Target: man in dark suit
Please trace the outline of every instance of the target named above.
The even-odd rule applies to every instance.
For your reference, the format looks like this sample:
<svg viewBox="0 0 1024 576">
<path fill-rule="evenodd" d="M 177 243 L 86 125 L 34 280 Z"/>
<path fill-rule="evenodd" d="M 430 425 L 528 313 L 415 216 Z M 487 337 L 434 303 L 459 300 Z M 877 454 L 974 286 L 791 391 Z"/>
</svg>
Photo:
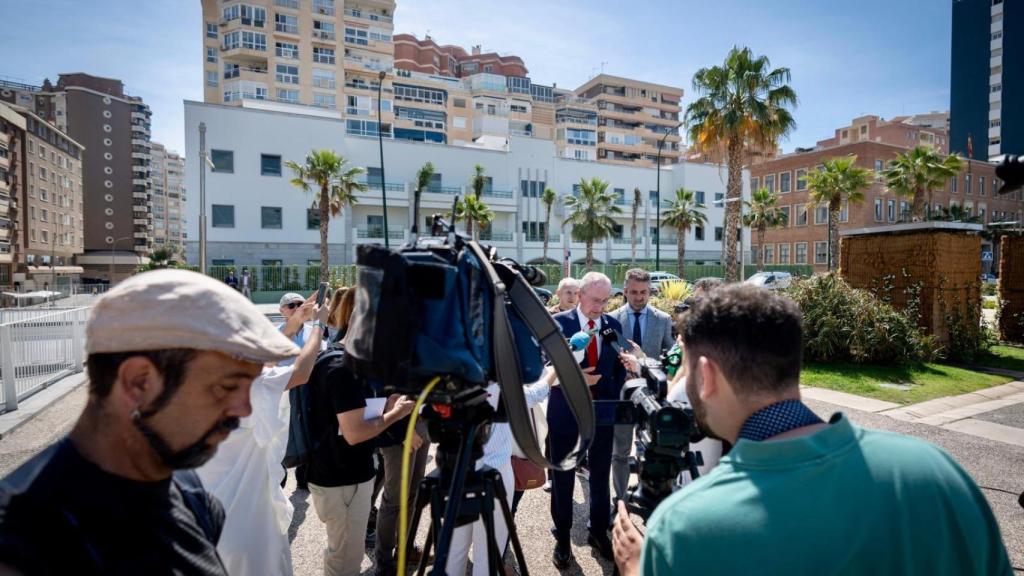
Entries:
<svg viewBox="0 0 1024 576">
<path fill-rule="evenodd" d="M 601 379 L 591 389 L 594 400 L 618 400 L 625 377 L 625 370 L 610 342 L 610 338 L 600 338 L 601 331 L 610 327 L 621 334 L 621 324 L 603 311 L 611 296 L 611 281 L 603 273 L 590 272 L 580 280 L 580 300 L 577 308 L 557 314 L 553 317 L 567 338 L 582 330 L 593 334 L 581 365 L 586 368 L 594 366 Z M 590 532 L 588 543 L 607 559 L 612 559 L 611 544 L 607 533 L 610 515 L 610 479 L 613 426 L 603 425 L 596 428 L 593 442 L 588 451 L 590 491 Z M 575 478 L 573 471 L 553 472 L 551 512 L 555 528 L 556 545 L 553 556 L 554 565 L 560 570 L 568 567 L 572 561 L 570 534 L 572 527 Z M 555 461 L 562 460 L 578 442 L 578 428 L 560 388 L 554 387 L 551 393 L 547 412 L 551 458 Z"/>
</svg>

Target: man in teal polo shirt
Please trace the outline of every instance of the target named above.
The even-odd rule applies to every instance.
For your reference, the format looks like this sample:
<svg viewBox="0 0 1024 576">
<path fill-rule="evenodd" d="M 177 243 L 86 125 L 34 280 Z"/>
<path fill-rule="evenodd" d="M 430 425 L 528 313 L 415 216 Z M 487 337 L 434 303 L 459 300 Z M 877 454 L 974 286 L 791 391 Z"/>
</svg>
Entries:
<svg viewBox="0 0 1024 576">
<path fill-rule="evenodd" d="M 712 471 L 665 500 L 651 516 L 645 537 L 634 527 L 621 502 L 612 535 L 616 558 L 622 575 L 664 576 L 686 574 L 848 574 L 1011 575 L 1012 571 L 995 518 L 976 484 L 947 453 L 929 443 L 897 434 L 861 429 L 838 412 L 825 424 L 800 402 L 801 314 L 793 302 L 757 287 L 737 285 L 719 289 L 697 302 L 680 326 L 687 354 L 686 390 L 702 429 L 735 445 Z"/>
</svg>

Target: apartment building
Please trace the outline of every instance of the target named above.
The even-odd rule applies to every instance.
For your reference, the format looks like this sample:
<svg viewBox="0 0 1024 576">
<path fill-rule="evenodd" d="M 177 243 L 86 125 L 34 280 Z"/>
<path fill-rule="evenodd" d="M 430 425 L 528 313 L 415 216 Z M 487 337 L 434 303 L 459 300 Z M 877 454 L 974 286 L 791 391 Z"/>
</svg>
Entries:
<svg viewBox="0 0 1024 576">
<path fill-rule="evenodd" d="M 948 154 L 949 145 L 946 127 L 943 118 L 944 114 L 934 112 L 927 115 L 907 116 L 898 116 L 889 120 L 873 115 L 867 115 L 853 119 L 850 125 L 836 129 L 833 137 L 818 142 L 816 147 L 827 148 L 863 141 L 879 142 L 907 148 L 918 146 L 925 146 L 943 154 Z"/>
<path fill-rule="evenodd" d="M 751 168 L 751 189 L 767 188 L 779 194 L 781 207 L 788 215 L 788 225 L 767 231 L 764 244 L 765 262 L 769 264 L 809 264 L 817 271 L 826 271 L 828 255 L 827 206 L 810 204 L 805 175 L 829 158 L 855 155 L 859 166 L 878 173 L 899 154 L 907 151 L 909 147 L 866 140 L 818 148 L 807 152 L 784 155 Z M 947 182 L 943 189 L 933 191 L 929 212 L 938 213 L 941 208 L 961 206 L 987 226 L 1004 222 L 1020 222 L 1024 212 L 1024 203 L 1019 192 L 1002 197 L 995 193 L 1001 184 L 995 176 L 994 165 L 983 161 L 970 161 L 961 174 Z M 864 203 L 843 206 L 840 215 L 839 230 L 883 226 L 909 220 L 911 200 L 886 193 L 883 180 L 877 176 L 864 194 Z M 752 258 L 756 259 L 760 247 L 755 234 Z M 995 249 L 988 240 L 983 240 L 983 251 L 991 251 Z"/>
<path fill-rule="evenodd" d="M 186 200 L 184 185 L 184 158 L 175 152 L 167 150 L 165 146 L 153 141 L 151 170 L 153 207 L 154 250 L 164 249 L 174 254 L 184 255 L 184 204 Z"/>
<path fill-rule="evenodd" d="M 122 81 L 78 73 L 60 75 L 56 86 L 45 80 L 41 86 L 16 85 L 0 81 L 0 100 L 20 104 L 86 148 L 82 162 L 85 227 L 85 253 L 77 258 L 87 277 L 107 278 L 112 250 L 119 251 L 125 273 L 133 270 L 152 250 L 152 226 L 150 210 L 151 110 L 142 99 L 126 94 Z"/>
<path fill-rule="evenodd" d="M 0 237 L 6 237 L 9 248 L 5 256 L 10 256 L 6 269 L 0 275 L 6 275 L 0 284 L 17 284 L 30 290 L 62 285 L 77 279 L 83 271 L 75 259 L 84 252 L 84 204 L 83 167 L 84 147 L 59 129 L 28 109 L 19 106 L 0 103 L 0 114 L 5 118 L 8 166 L 8 196 L 0 200 L 6 200 L 6 217 L 0 217 Z M 14 115 L 20 116 L 21 121 L 15 120 Z M 11 159 L 18 165 L 11 166 Z"/>
<path fill-rule="evenodd" d="M 431 214 L 449 211 L 455 196 L 469 193 L 470 179 L 477 164 L 483 166 L 487 177 L 483 199 L 495 213 L 495 220 L 481 237 L 504 254 L 525 262 L 542 261 L 544 236 L 550 238 L 548 261 L 561 262 L 567 252 L 574 263 L 585 258 L 585 245 L 571 240 L 571 229 L 560 226 L 566 216 L 561 204 L 556 205 L 548 228 L 539 194 L 549 186 L 561 196 L 574 194 L 581 178 L 600 177 L 618 197 L 616 204 L 621 208 L 612 237 L 594 246 L 595 258 L 602 263 L 628 261 L 631 257 L 631 203 L 635 188 L 643 192 L 638 218 L 637 258 L 673 261 L 676 257 L 676 230 L 658 226 L 656 216 L 659 175 L 653 166 L 578 161 L 557 155 L 555 141 L 511 134 L 506 149 L 443 145 L 392 138 L 383 141 L 387 181 L 382 183 L 377 137 L 344 132 L 346 119 L 289 113 L 290 107 L 267 101 L 261 108 L 185 102 L 187 188 L 196 189 L 199 176 L 198 123 L 206 123 L 206 142 L 216 167 L 206 175 L 209 265 L 238 265 L 310 264 L 319 262 L 319 214 L 311 208 L 312 197 L 292 186 L 281 165 L 288 160 L 300 160 L 312 147 L 333 149 L 355 165 L 367 168 L 368 189 L 329 226 L 329 249 L 333 264 L 353 263 L 358 244 L 381 242 L 384 236 L 382 191 L 386 191 L 390 242 L 395 245 L 407 240 L 413 217 L 410 205 L 418 169 L 429 160 L 435 167 L 435 177 L 421 199 L 421 226 Z M 707 207 L 708 226 L 689 230 L 686 260 L 713 263 L 721 258 L 724 211 L 710 200 L 725 196 L 726 174 L 716 166 L 678 163 L 660 170 L 660 193 L 665 200 L 680 186 L 695 190 Z M 186 249 L 190 263 L 198 256 L 198 203 L 188 202 Z"/>
<path fill-rule="evenodd" d="M 626 165 L 654 166 L 659 158 L 662 164 L 674 164 L 682 158 L 681 141 L 677 128 L 680 124 L 682 89 L 604 74 L 600 74 L 575 90 L 574 95 L 597 106 L 598 119 L 596 148 L 598 161 Z"/>
<path fill-rule="evenodd" d="M 21 245 L 18 239 L 18 219 L 20 204 L 20 193 L 24 180 L 23 159 L 21 148 L 25 137 L 26 121 L 16 110 L 6 104 L 0 103 L 0 287 L 13 288 L 13 276 L 17 269 L 17 264 L 21 257 Z"/>
<path fill-rule="evenodd" d="M 1024 57 L 1024 7 L 1020 2 L 997 0 L 954 0 L 952 4 L 950 150 L 972 158 L 991 159 L 1004 154 L 1024 154 L 1024 109 L 1019 105 L 1024 98 L 1024 68 L 1020 64 Z"/>
</svg>

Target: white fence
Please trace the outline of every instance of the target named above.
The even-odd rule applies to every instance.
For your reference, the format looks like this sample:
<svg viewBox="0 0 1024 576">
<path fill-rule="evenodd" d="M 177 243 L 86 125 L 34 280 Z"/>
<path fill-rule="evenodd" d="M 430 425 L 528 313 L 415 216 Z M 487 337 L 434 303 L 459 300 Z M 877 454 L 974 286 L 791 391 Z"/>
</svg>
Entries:
<svg viewBox="0 0 1024 576">
<path fill-rule="evenodd" d="M 84 359 L 85 327 L 89 308 L 79 308 L 59 310 L 41 308 L 3 311 L 0 326 L 0 406 L 7 411 L 16 409 L 20 401 L 69 374 L 82 371 Z"/>
</svg>

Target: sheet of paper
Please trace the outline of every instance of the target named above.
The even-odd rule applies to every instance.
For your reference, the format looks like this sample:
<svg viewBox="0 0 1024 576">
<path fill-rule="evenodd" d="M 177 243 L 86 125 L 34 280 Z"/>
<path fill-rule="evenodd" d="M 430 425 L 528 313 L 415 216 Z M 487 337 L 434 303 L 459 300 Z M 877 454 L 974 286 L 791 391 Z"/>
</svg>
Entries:
<svg viewBox="0 0 1024 576">
<path fill-rule="evenodd" d="M 365 400 L 367 405 L 364 412 L 364 420 L 369 420 L 383 416 L 383 412 L 386 404 L 387 398 L 369 398 Z"/>
</svg>

